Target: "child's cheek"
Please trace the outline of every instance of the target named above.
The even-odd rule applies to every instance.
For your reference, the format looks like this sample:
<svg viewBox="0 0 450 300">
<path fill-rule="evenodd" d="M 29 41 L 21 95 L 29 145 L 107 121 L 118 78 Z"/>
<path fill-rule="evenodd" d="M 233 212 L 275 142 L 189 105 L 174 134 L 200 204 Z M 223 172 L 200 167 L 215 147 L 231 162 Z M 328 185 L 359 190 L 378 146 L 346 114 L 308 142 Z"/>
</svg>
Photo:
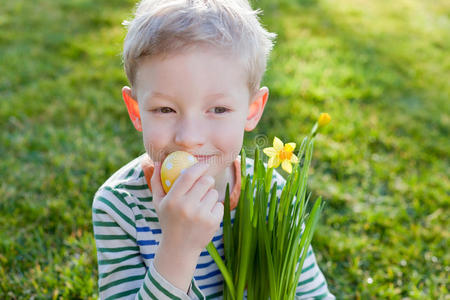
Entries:
<svg viewBox="0 0 450 300">
<path fill-rule="evenodd" d="M 163 130 L 157 130 L 151 129 L 143 135 L 144 143 L 146 151 L 149 155 L 153 161 L 161 161 L 163 160 L 168 147 L 170 145 L 169 141 L 171 136 L 164 134 Z"/>
<path fill-rule="evenodd" d="M 243 138 L 244 132 L 243 128 L 240 127 L 235 124 L 233 126 L 229 126 L 225 129 L 224 130 L 220 130 L 220 135 L 216 135 L 223 147 L 230 149 L 231 148 L 232 149 L 238 147 L 241 143 Z"/>
</svg>

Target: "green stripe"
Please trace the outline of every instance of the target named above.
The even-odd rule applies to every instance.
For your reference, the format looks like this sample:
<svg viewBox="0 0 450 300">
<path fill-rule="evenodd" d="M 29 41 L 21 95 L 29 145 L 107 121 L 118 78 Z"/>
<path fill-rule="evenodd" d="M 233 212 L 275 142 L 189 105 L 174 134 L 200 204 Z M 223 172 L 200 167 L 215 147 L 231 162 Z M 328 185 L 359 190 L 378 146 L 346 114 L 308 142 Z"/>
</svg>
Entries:
<svg viewBox="0 0 450 300">
<path fill-rule="evenodd" d="M 148 197 L 137 197 L 139 201 L 144 202 L 152 202 L 153 198 L 152 196 Z"/>
<path fill-rule="evenodd" d="M 133 175 L 135 170 L 133 169 L 132 168 L 126 176 L 125 179 L 126 179 Z"/>
<path fill-rule="evenodd" d="M 154 209 L 145 207 L 144 205 L 138 204 L 137 207 L 142 210 L 149 210 L 155 213 L 156 215 L 156 210 Z"/>
<path fill-rule="evenodd" d="M 114 264 L 122 262 L 128 260 L 128 259 L 136 257 L 140 255 L 139 253 L 134 253 L 136 254 L 132 254 L 119 258 L 112 259 L 106 260 L 101 260 L 97 263 L 100 265 Z"/>
<path fill-rule="evenodd" d="M 157 300 L 158 300 L 156 296 L 151 292 L 145 284 L 144 282 L 144 290 L 152 299 Z"/>
<path fill-rule="evenodd" d="M 295 294 L 298 296 L 300 296 L 315 292 L 316 291 L 323 287 L 325 284 L 325 282 L 321 282 L 323 283 L 321 284 L 317 287 L 311 290 L 303 292 L 299 292 Z"/>
<path fill-rule="evenodd" d="M 108 222 L 98 221 L 94 221 L 93 224 L 94 226 L 109 227 L 121 227 L 115 222 Z"/>
<path fill-rule="evenodd" d="M 138 295 L 138 299 L 140 300 L 144 300 L 143 299 L 140 293 Z"/>
<path fill-rule="evenodd" d="M 144 275 L 140 275 L 127 277 L 119 280 L 113 281 L 107 284 L 100 287 L 99 290 L 101 292 L 106 290 L 110 288 L 111 287 L 127 282 L 138 280 L 142 280 L 145 276 L 145 273 Z"/>
<path fill-rule="evenodd" d="M 94 209 L 91 211 L 95 214 L 108 214 L 104 211 L 99 209 Z"/>
<path fill-rule="evenodd" d="M 108 200 L 107 199 L 102 197 L 98 197 L 97 199 L 102 202 L 108 206 L 115 212 L 125 221 L 131 225 L 132 227 L 136 227 L 134 222 L 127 216 L 124 214 L 118 209 Z"/>
<path fill-rule="evenodd" d="M 202 294 L 201 292 L 196 285 L 194 281 L 194 279 L 192 279 L 191 283 L 192 289 L 198 298 L 204 300 L 205 298 Z"/>
<path fill-rule="evenodd" d="M 315 280 L 319 274 L 318 270 L 316 273 L 317 274 L 315 274 L 310 278 L 307 279 L 303 281 L 301 281 L 297 284 L 297 288 L 298 287 L 302 285 L 304 285 Z"/>
<path fill-rule="evenodd" d="M 126 291 L 119 293 L 118 293 L 107 298 L 104 300 L 110 300 L 119 298 L 130 295 L 135 294 L 140 290 L 138 289 L 134 289 L 132 290 Z"/>
<path fill-rule="evenodd" d="M 144 265 L 141 263 L 134 265 L 127 265 L 119 267 L 107 273 L 103 273 L 99 274 L 99 278 L 104 278 L 114 273 L 125 270 L 140 268 L 144 268 Z"/>
<path fill-rule="evenodd" d="M 108 235 L 96 234 L 94 235 L 95 239 L 102 240 L 125 240 L 129 239 L 135 242 L 136 242 L 136 239 L 127 234 L 123 235 Z"/>
<path fill-rule="evenodd" d="M 131 185 L 123 184 L 119 184 L 114 188 L 122 188 L 130 190 L 148 190 L 148 188 L 147 184 L 139 185 Z"/>
<path fill-rule="evenodd" d="M 314 298 L 312 299 L 319 300 L 326 298 L 329 294 L 327 291 L 326 293 L 316 296 L 312 297 Z"/>
<path fill-rule="evenodd" d="M 216 298 L 223 295 L 223 291 L 220 291 L 214 294 L 210 294 L 212 295 L 206 296 L 206 298 L 207 300 Z"/>
<path fill-rule="evenodd" d="M 304 273 L 310 270 L 311 269 L 315 266 L 315 265 L 314 261 L 312 264 L 307 267 L 303 268 L 301 272 L 302 273 Z"/>
<path fill-rule="evenodd" d="M 168 297 L 172 299 L 180 300 L 182 299 L 172 294 L 163 287 L 155 280 L 150 271 L 149 276 L 149 278 L 152 283 L 163 293 Z"/>
<path fill-rule="evenodd" d="M 147 217 L 143 218 L 145 217 L 141 214 L 139 214 L 135 216 L 135 220 L 137 221 L 138 220 L 145 219 L 145 221 L 150 222 L 159 222 L 158 218 L 156 217 Z"/>
<path fill-rule="evenodd" d="M 138 178 L 141 178 L 145 176 L 144 172 L 142 169 L 138 176 Z"/>
<path fill-rule="evenodd" d="M 139 247 L 137 246 L 130 246 L 126 247 L 110 248 L 98 248 L 97 251 L 103 253 L 113 252 L 130 251 L 139 251 Z"/>
<path fill-rule="evenodd" d="M 127 193 L 122 193 L 118 191 L 117 190 L 110 187 L 105 187 L 104 189 L 114 194 L 117 198 L 119 200 L 125 205 L 129 207 L 130 209 L 137 205 L 134 203 L 128 203 L 124 197 L 130 195 Z"/>
</svg>

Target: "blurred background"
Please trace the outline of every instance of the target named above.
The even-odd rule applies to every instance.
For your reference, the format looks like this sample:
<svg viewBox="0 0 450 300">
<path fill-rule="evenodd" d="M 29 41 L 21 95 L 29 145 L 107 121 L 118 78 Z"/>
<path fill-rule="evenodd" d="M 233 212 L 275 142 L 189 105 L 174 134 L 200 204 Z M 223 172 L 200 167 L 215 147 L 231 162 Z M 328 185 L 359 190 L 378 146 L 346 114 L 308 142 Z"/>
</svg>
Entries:
<svg viewBox="0 0 450 300">
<path fill-rule="evenodd" d="M 245 144 L 248 148 L 263 135 L 269 142 L 275 134 L 284 141 L 299 141 L 307 134 L 320 112 L 328 112 L 334 120 L 317 137 L 309 184 L 314 197 L 323 196 L 327 204 L 312 243 L 330 289 L 340 299 L 449 299 L 449 224 L 450 32 L 450 2 L 442 0 L 427 1 L 411 0 L 384 1 L 378 0 L 267 0 L 253 2 L 253 6 L 263 8 L 262 24 L 279 35 L 263 82 L 271 91 L 266 111 L 257 129 L 246 136 Z M 1 2 L 0 12 L 0 299 L 97 299 L 97 265 L 91 218 L 91 204 L 95 191 L 114 171 L 144 151 L 140 135 L 132 128 L 121 97 L 121 86 L 128 85 L 120 58 L 125 31 L 120 22 L 131 17 L 136 2 L 129 0 L 16 0 Z"/>
</svg>

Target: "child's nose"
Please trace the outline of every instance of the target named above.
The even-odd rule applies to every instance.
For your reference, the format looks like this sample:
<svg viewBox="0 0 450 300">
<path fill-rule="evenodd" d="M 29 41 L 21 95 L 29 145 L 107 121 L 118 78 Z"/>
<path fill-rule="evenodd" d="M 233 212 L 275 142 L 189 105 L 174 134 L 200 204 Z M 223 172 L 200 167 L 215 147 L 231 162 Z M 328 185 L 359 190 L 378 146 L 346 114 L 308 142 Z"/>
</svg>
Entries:
<svg viewBox="0 0 450 300">
<path fill-rule="evenodd" d="M 190 119 L 186 119 L 179 123 L 175 137 L 175 143 L 180 146 L 186 149 L 192 149 L 202 145 L 205 143 L 205 128 L 198 122 L 194 118 Z"/>
</svg>

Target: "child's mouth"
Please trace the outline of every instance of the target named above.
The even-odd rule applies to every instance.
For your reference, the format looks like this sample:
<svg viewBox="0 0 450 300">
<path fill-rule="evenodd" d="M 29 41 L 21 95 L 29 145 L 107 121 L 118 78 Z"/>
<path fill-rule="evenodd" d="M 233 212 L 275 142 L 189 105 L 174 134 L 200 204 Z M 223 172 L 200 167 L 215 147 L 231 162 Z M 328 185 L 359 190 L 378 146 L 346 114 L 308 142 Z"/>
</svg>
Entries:
<svg viewBox="0 0 450 300">
<path fill-rule="evenodd" d="M 202 162 L 210 160 L 214 155 L 194 155 L 194 156 L 198 161 Z"/>
</svg>

